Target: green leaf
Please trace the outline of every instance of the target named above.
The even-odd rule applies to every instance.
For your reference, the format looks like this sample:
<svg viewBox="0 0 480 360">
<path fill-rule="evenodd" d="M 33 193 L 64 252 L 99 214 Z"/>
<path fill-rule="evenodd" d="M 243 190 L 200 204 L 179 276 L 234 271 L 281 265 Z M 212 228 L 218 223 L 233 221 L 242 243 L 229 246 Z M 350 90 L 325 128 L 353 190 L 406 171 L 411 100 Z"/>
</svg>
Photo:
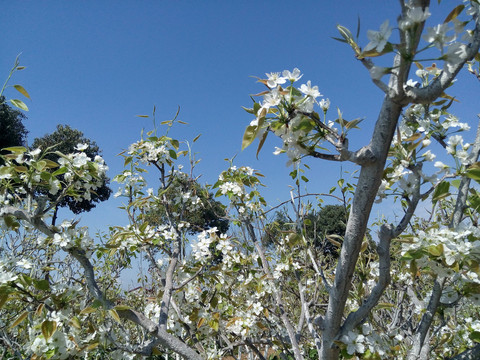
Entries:
<svg viewBox="0 0 480 360">
<path fill-rule="evenodd" d="M 357 29 L 356 36 L 357 40 L 358 40 L 360 33 L 360 26 L 361 28 L 360 24 L 361 24 L 360 20 L 360 16 L 358 14 L 357 19 L 358 17 L 357 22 Z"/>
<path fill-rule="evenodd" d="M 49 289 L 49 284 L 48 280 L 42 279 L 41 280 L 33 279 L 33 281 L 34 287 L 38 289 L 39 290 L 45 291 Z"/>
<path fill-rule="evenodd" d="M 29 99 L 31 99 L 29 94 L 28 93 L 23 87 L 23 86 L 16 84 L 18 85 L 13 85 L 14 88 L 23 95 Z"/>
<path fill-rule="evenodd" d="M 200 134 L 196 136 L 193 140 L 194 143 L 199 139 L 202 134 Z"/>
<path fill-rule="evenodd" d="M 263 146 L 268 135 L 269 131 L 268 130 L 264 132 L 261 139 L 260 139 L 258 148 L 257 149 L 256 156 L 257 160 L 258 158 L 259 153 Z"/>
<path fill-rule="evenodd" d="M 444 251 L 442 243 L 437 245 L 432 245 L 428 246 L 427 251 L 427 252 L 433 256 L 437 257 L 442 255 Z"/>
<path fill-rule="evenodd" d="M 469 338 L 473 341 L 479 343 L 480 343 L 480 332 L 478 331 L 472 331 L 474 332 L 470 333 Z"/>
<path fill-rule="evenodd" d="M 9 296 L 9 293 L 7 292 L 3 292 L 5 293 L 0 294 L 0 309 L 2 308 L 7 301 Z"/>
<path fill-rule="evenodd" d="M 22 101 L 18 99 L 9 99 L 10 103 L 16 107 L 20 109 L 25 111 L 29 111 L 29 110 L 26 104 Z"/>
<path fill-rule="evenodd" d="M 47 159 L 43 159 L 42 162 L 43 160 L 46 164 L 46 168 L 50 168 L 50 169 L 59 167 L 59 164 L 51 160 Z"/>
<path fill-rule="evenodd" d="M 389 309 L 395 307 L 395 304 L 390 303 L 386 303 L 382 302 L 384 303 L 378 303 L 377 306 L 379 309 Z"/>
<path fill-rule="evenodd" d="M 340 38 L 334 37 L 331 38 L 333 39 L 340 42 L 347 43 L 349 43 L 345 40 Z"/>
<path fill-rule="evenodd" d="M 14 166 L 15 171 L 24 173 L 28 171 L 28 168 L 24 166 Z"/>
<path fill-rule="evenodd" d="M 247 113 L 251 113 L 249 114 L 255 115 L 254 109 L 252 108 L 247 108 L 242 106 L 242 107 Z"/>
<path fill-rule="evenodd" d="M 343 118 L 343 115 L 339 108 L 337 106 L 338 117 L 337 121 L 341 126 L 343 129 L 345 122 Z"/>
<path fill-rule="evenodd" d="M 20 224 L 19 223 L 14 216 L 4 216 L 4 221 L 7 227 L 7 228 L 11 229 L 15 231 L 19 229 L 20 228 Z"/>
<path fill-rule="evenodd" d="M 12 175 L 12 171 L 14 175 L 14 172 L 12 168 L 11 170 L 11 168 L 7 166 L 2 166 L 4 167 L 0 167 L 0 175 L 5 177 L 5 176 L 9 174 Z"/>
<path fill-rule="evenodd" d="M 172 149 L 170 149 L 169 152 L 171 158 L 176 160 L 177 159 L 177 155 L 175 151 Z"/>
<path fill-rule="evenodd" d="M 68 171 L 68 168 L 66 167 L 62 167 L 56 170 L 56 171 L 52 173 L 52 176 L 56 177 L 57 176 L 64 174 Z"/>
<path fill-rule="evenodd" d="M 346 122 L 346 128 L 349 129 L 353 128 L 360 129 L 358 128 L 360 127 L 356 126 L 364 120 L 360 118 L 359 118 Z"/>
<path fill-rule="evenodd" d="M 462 12 L 465 7 L 465 5 L 461 4 L 454 8 L 445 19 L 444 22 L 445 23 L 446 23 L 453 20 L 454 19 Z"/>
<path fill-rule="evenodd" d="M 480 168 L 472 166 L 471 167 L 467 169 L 465 175 L 470 178 L 480 183 Z"/>
<path fill-rule="evenodd" d="M 82 315 L 92 313 L 96 311 L 96 309 L 90 306 L 87 307 L 82 310 L 81 310 L 79 314 Z"/>
<path fill-rule="evenodd" d="M 179 146 L 179 141 L 175 139 L 172 139 L 170 142 L 175 149 L 178 150 Z"/>
<path fill-rule="evenodd" d="M 40 316 L 43 312 L 43 308 L 44 310 L 45 305 L 44 303 L 40 303 L 35 311 L 35 316 Z"/>
<path fill-rule="evenodd" d="M 16 146 L 12 147 L 8 147 L 3 149 L 9 151 L 13 153 L 23 153 L 27 151 L 27 149 L 25 147 L 21 146 Z"/>
<path fill-rule="evenodd" d="M 255 115 L 257 114 L 261 107 L 261 105 L 259 103 L 255 102 L 253 106 L 254 114 Z"/>
<path fill-rule="evenodd" d="M 340 242 L 335 240 L 336 239 L 343 241 L 343 237 L 339 236 L 341 235 L 331 234 L 327 234 L 326 237 L 327 240 L 331 243 L 337 247 L 341 248 L 341 244 Z"/>
<path fill-rule="evenodd" d="M 242 141 L 242 151 L 251 144 L 254 140 L 255 139 L 258 127 L 256 126 L 250 125 L 246 128 Z"/>
<path fill-rule="evenodd" d="M 41 328 L 41 330 L 45 340 L 48 340 L 55 332 L 57 328 L 57 323 L 54 321 L 46 320 L 42 323 Z"/>
<path fill-rule="evenodd" d="M 42 160 L 41 160 L 36 163 L 35 164 L 35 168 L 39 171 L 43 171 L 45 168 L 47 164 L 46 161 Z"/>
<path fill-rule="evenodd" d="M 358 59 L 362 59 L 366 57 L 376 57 L 384 55 L 393 51 L 394 49 L 391 43 L 387 43 L 383 50 L 380 52 L 376 51 L 376 49 L 373 49 L 368 51 L 364 51 L 360 53 L 357 57 Z"/>
<path fill-rule="evenodd" d="M 218 332 L 219 328 L 219 321 L 215 319 L 213 319 L 209 321 L 209 325 L 214 331 Z"/>
<path fill-rule="evenodd" d="M 478 212 L 480 212 L 480 197 L 477 192 L 470 197 L 469 198 L 469 207 L 475 211 Z"/>
<path fill-rule="evenodd" d="M 28 315 L 28 311 L 24 311 L 10 326 L 9 329 L 11 329 L 15 327 L 20 324 L 23 320 L 25 320 Z"/>
<path fill-rule="evenodd" d="M 121 321 L 120 317 L 115 309 L 111 309 L 107 311 L 109 312 L 109 313 L 114 319 L 117 323 L 121 323 Z"/>
<path fill-rule="evenodd" d="M 74 327 L 80 330 L 81 328 L 81 323 L 78 317 L 74 316 L 70 321 L 69 323 Z"/>
<path fill-rule="evenodd" d="M 349 43 L 353 42 L 353 37 L 349 29 L 341 25 L 337 25 L 337 28 L 340 33 L 340 35 L 344 38 L 347 43 Z"/>
<path fill-rule="evenodd" d="M 126 157 L 125 158 L 124 163 L 124 167 L 126 167 L 131 161 L 132 163 L 133 158 L 132 156 L 128 156 Z"/>
<path fill-rule="evenodd" d="M 149 118 L 149 115 L 134 115 L 137 117 L 145 118 Z"/>
<path fill-rule="evenodd" d="M 435 203 L 439 200 L 443 199 L 450 195 L 449 193 L 450 183 L 446 181 L 442 181 L 435 189 L 434 193 L 433 194 L 432 201 Z"/>
</svg>

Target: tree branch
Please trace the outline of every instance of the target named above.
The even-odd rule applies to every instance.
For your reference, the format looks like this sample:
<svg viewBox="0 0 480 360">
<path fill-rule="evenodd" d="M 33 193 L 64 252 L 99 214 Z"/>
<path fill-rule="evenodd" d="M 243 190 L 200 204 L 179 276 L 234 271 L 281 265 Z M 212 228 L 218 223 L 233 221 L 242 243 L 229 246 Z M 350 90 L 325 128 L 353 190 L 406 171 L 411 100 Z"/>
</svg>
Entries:
<svg viewBox="0 0 480 360">
<path fill-rule="evenodd" d="M 442 94 L 447 87 L 451 84 L 455 77 L 468 61 L 472 60 L 478 52 L 480 47 L 480 23 L 477 23 L 473 34 L 473 42 L 466 47 L 467 51 L 466 57 L 459 63 L 452 67 L 451 71 L 443 69 L 439 76 L 437 76 L 433 82 L 424 88 L 418 88 L 407 86 L 405 90 L 405 95 L 404 104 L 415 103 L 427 104 L 432 102 Z"/>
</svg>

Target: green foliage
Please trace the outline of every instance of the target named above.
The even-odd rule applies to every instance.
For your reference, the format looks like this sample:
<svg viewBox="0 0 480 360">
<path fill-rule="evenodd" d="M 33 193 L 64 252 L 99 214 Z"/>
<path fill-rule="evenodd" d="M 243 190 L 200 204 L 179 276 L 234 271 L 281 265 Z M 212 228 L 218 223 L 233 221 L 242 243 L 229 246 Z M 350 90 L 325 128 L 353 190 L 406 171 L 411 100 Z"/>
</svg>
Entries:
<svg viewBox="0 0 480 360">
<path fill-rule="evenodd" d="M 166 203 L 174 203 L 174 199 L 184 193 L 190 193 L 200 199 L 201 204 L 199 208 L 193 211 L 185 211 L 182 215 L 182 220 L 189 223 L 188 233 L 193 234 L 216 227 L 218 234 L 227 232 L 229 227 L 229 222 L 226 217 L 225 205 L 213 199 L 213 194 L 209 193 L 208 188 L 201 186 L 196 180 L 189 178 L 184 178 L 176 177 L 166 190 L 161 191 Z M 145 221 L 151 225 L 160 225 L 168 222 L 165 206 L 159 203 L 156 207 L 151 209 L 146 215 Z"/>
<path fill-rule="evenodd" d="M 49 154 L 46 154 L 45 158 L 52 161 L 57 162 L 60 156 L 54 152 L 59 152 L 65 154 L 76 152 L 76 146 L 79 144 L 87 144 L 88 148 L 84 150 L 85 154 L 92 159 L 101 154 L 101 151 L 96 142 L 85 137 L 81 131 L 74 129 L 67 125 L 58 125 L 56 129 L 53 133 L 44 135 L 43 137 L 35 139 L 31 147 L 33 149 L 39 148 L 45 151 L 49 150 Z M 103 185 L 90 195 L 92 199 L 79 202 L 70 196 L 65 197 L 58 205 L 60 207 L 68 207 L 74 214 L 78 214 L 82 212 L 87 212 L 94 208 L 97 203 L 108 200 L 112 191 L 109 187 L 109 178 L 105 177 Z M 46 190 L 44 194 L 49 194 Z"/>
<path fill-rule="evenodd" d="M 312 211 L 305 215 L 301 224 L 297 224 L 293 221 L 285 210 L 277 212 L 273 221 L 266 226 L 265 230 L 265 234 L 262 239 L 263 244 L 268 247 L 278 242 L 279 237 L 289 233 L 295 232 L 300 229 L 304 232 L 304 235 L 308 243 L 313 246 L 316 250 L 321 252 L 326 256 L 330 256 L 337 257 L 340 243 L 332 241 L 328 235 L 335 235 L 339 237 L 343 237 L 345 232 L 347 217 L 345 207 L 341 205 L 325 205 L 318 212 Z"/>
<path fill-rule="evenodd" d="M 20 146 L 25 145 L 28 132 L 23 123 L 26 117 L 23 113 L 10 107 L 5 101 L 4 103 L 5 97 L 0 97 L 0 149 L 13 146 Z"/>
</svg>

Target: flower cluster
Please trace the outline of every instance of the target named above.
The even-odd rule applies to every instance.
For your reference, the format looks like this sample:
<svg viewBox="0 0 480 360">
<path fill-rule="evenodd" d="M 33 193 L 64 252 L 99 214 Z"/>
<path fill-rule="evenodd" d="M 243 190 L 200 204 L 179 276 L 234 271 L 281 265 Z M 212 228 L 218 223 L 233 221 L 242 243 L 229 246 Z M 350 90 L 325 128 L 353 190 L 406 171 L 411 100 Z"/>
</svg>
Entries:
<svg viewBox="0 0 480 360">
<path fill-rule="evenodd" d="M 60 246 L 62 249 L 79 248 L 89 251 L 91 251 L 93 247 L 93 239 L 89 236 L 87 227 L 83 227 L 77 228 L 72 222 L 68 221 L 63 221 L 60 227 L 62 232 L 55 233 L 53 238 L 51 241 L 53 245 Z M 50 241 L 47 239 L 39 239 L 39 244 L 46 241 Z"/>
<path fill-rule="evenodd" d="M 329 132 L 337 133 L 333 122 L 328 122 L 324 119 L 322 125 L 318 114 L 314 110 L 315 105 L 319 106 L 325 116 L 331 103 L 328 99 L 316 100 L 322 96 L 317 85 L 313 87 L 310 80 L 296 88 L 294 84 L 303 76 L 297 67 L 293 71 L 285 70 L 281 73 L 266 73 L 267 79 L 258 80 L 267 86 L 268 90 L 257 95 L 263 97 L 262 101 L 254 103 L 253 108 L 244 110 L 256 116 L 251 122 L 245 131 L 243 147 L 250 145 L 255 138 L 262 138 L 262 143 L 270 130 L 282 139 L 283 144 L 282 148 L 277 148 L 274 154 L 286 153 L 289 158 L 289 163 L 298 163 L 302 157 L 309 154 L 318 146 L 319 140 L 326 138 Z"/>
<path fill-rule="evenodd" d="M 397 194 L 395 187 L 399 188 L 401 193 L 410 197 L 422 184 L 430 184 L 430 186 L 437 186 L 442 175 L 449 172 L 449 166 L 440 161 L 434 161 L 437 157 L 431 150 L 427 150 L 433 139 L 444 143 L 446 153 L 452 156 L 456 164 L 456 169 L 460 174 L 471 162 L 469 152 L 470 144 L 464 142 L 462 137 L 458 132 L 470 130 L 469 125 L 459 121 L 458 117 L 447 112 L 443 107 L 446 101 L 441 100 L 438 107 L 427 107 L 421 104 L 415 104 L 406 109 L 398 128 L 398 136 L 394 140 L 389 159 L 391 163 L 387 168 L 377 195 L 377 202 L 381 202 L 386 197 L 389 190 Z M 433 67 L 425 69 L 417 70 L 417 74 L 425 84 L 431 81 L 430 75 L 437 74 L 438 69 Z M 438 169 L 435 173 L 427 174 L 423 164 L 434 162 L 434 167 Z M 448 139 L 445 143 L 443 139 Z"/>
<path fill-rule="evenodd" d="M 206 262 L 211 255 L 211 244 L 216 242 L 220 239 L 216 234 L 217 230 L 215 227 L 208 230 L 201 232 L 197 237 L 197 242 L 192 244 L 192 253 L 195 260 L 202 262 Z M 222 239 L 224 240 L 226 239 L 226 235 L 221 235 Z"/>
<path fill-rule="evenodd" d="M 79 201 L 90 200 L 93 192 L 103 185 L 108 168 L 102 157 L 96 156 L 93 160 L 83 152 L 68 154 L 56 153 L 59 157 L 58 163 L 48 160 L 39 149 L 31 151 L 21 147 L 11 148 L 11 153 L 3 156 L 5 164 L 0 167 L 0 179 L 3 191 L 1 195 L 5 202 L 12 198 L 7 194 L 25 193 L 27 188 L 33 191 L 39 188 L 47 188 L 51 195 L 71 196 Z M 21 183 L 25 187 L 12 186 Z"/>
<path fill-rule="evenodd" d="M 159 138 L 154 136 L 143 140 L 143 139 L 131 145 L 128 150 L 128 155 L 129 155 L 138 159 L 145 164 L 153 163 L 160 164 L 170 164 L 177 158 L 175 150 L 178 150 L 179 143 L 175 140 L 165 136 Z"/>
<path fill-rule="evenodd" d="M 462 225 L 455 229 L 443 228 L 439 229 L 435 227 L 420 232 L 412 239 L 411 243 L 404 244 L 402 247 L 402 255 L 405 260 L 414 262 L 418 268 L 424 269 L 442 276 L 452 277 L 463 282 L 468 290 L 468 296 L 471 296 L 474 302 L 480 295 L 477 291 L 472 290 L 478 287 L 472 287 L 467 284 L 480 284 L 480 273 L 470 266 L 471 264 L 480 262 L 480 230 L 474 226 Z M 445 301 L 457 297 L 456 291 L 447 287 L 444 291 L 444 297 Z"/>
<path fill-rule="evenodd" d="M 263 185 L 258 178 L 264 175 L 247 166 L 237 168 L 236 166 L 232 166 L 227 170 L 222 172 L 219 177 L 218 181 L 214 184 L 213 189 L 218 188 L 216 196 L 227 196 L 232 206 L 236 208 L 239 214 L 245 216 L 254 212 L 258 212 L 265 203 L 265 201 L 256 188 Z"/>
</svg>

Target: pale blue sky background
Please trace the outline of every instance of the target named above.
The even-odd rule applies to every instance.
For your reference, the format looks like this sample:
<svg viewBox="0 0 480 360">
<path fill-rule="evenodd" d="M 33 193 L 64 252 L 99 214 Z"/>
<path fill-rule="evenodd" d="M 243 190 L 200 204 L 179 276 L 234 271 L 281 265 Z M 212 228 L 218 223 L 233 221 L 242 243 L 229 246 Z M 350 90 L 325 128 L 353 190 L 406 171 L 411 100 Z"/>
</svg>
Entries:
<svg viewBox="0 0 480 360">
<path fill-rule="evenodd" d="M 172 119 L 179 105 L 181 109 L 179 118 L 190 125 L 178 127 L 174 133 L 178 139 L 192 140 L 198 133 L 203 135 L 193 148 L 203 160 L 195 172 L 204 182 L 213 183 L 226 164 L 223 160 L 239 153 L 244 129 L 253 118 L 240 107 L 251 105 L 249 96 L 264 89 L 249 76 L 263 76 L 267 72 L 298 68 L 304 73 L 303 81 L 311 80 L 332 103 L 332 110 L 339 105 L 346 119 L 365 117 L 361 131 L 350 135 L 351 150 L 367 143 L 382 100 L 382 93 L 371 83 L 368 73 L 354 57 L 349 47 L 330 38 L 337 35 L 336 24 L 345 25 L 355 32 L 358 15 L 361 19 L 361 46 L 367 45 L 367 29 L 377 29 L 387 17 L 394 24 L 399 10 L 398 2 L 393 0 L 280 1 L 172 1 L 160 1 L 3 1 L 0 17 L 0 79 L 6 78 L 17 54 L 22 53 L 20 62 L 28 68 L 16 75 L 10 84 L 21 83 L 29 92 L 33 101 L 26 101 L 30 109 L 25 124 L 30 132 L 28 141 L 53 131 L 57 124 L 67 124 L 82 131 L 98 143 L 110 168 L 110 178 L 122 170 L 123 160 L 115 155 L 138 139 L 142 128 L 151 129 L 150 120 L 137 118 L 136 114 L 150 114 L 156 104 L 158 121 Z M 259 169 L 266 175 L 266 197 L 272 204 L 289 198 L 289 169 L 285 167 L 286 158 L 272 156 L 273 147 L 280 144 L 272 138 L 265 146 L 259 160 L 255 159 L 256 144 L 237 156 L 235 163 Z M 340 172 L 340 165 L 317 160 L 309 162 L 312 167 L 309 187 L 312 192 L 326 192 L 335 185 Z M 463 103 L 455 108 L 463 121 L 476 121 L 478 85 L 473 77 L 464 76 L 468 79 L 453 91 Z M 100 229 L 109 224 L 124 224 L 125 220 L 117 209 L 119 201 L 110 201 L 82 217 L 83 222 Z M 449 10 L 444 9 L 439 18 L 444 18 Z M 344 164 L 343 169 L 354 170 L 351 166 Z M 16 96 L 11 89 L 6 96 Z M 335 118 L 335 110 L 329 118 Z"/>
</svg>

